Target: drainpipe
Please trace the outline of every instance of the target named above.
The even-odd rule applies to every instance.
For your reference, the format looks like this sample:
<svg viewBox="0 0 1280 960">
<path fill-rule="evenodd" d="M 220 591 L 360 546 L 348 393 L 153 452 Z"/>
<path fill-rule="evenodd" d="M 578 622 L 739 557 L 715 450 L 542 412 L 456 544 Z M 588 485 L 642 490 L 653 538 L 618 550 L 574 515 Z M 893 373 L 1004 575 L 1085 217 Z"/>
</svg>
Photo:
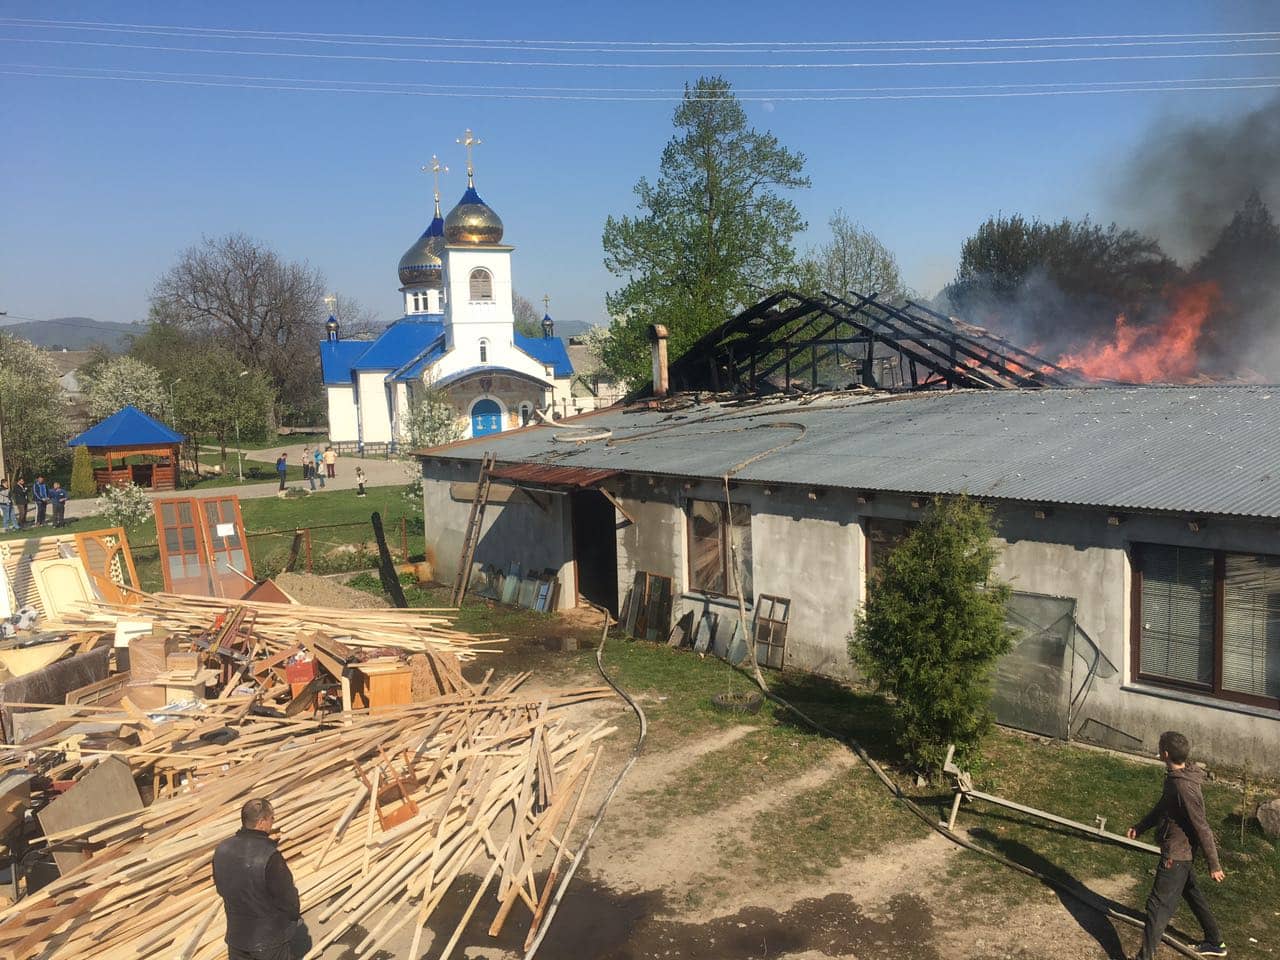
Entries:
<svg viewBox="0 0 1280 960">
<path fill-rule="evenodd" d="M 668 331 L 664 325 L 653 324 L 648 327 L 648 336 L 651 346 L 653 395 L 657 398 L 667 397 L 669 391 L 669 384 L 667 354 Z"/>
</svg>

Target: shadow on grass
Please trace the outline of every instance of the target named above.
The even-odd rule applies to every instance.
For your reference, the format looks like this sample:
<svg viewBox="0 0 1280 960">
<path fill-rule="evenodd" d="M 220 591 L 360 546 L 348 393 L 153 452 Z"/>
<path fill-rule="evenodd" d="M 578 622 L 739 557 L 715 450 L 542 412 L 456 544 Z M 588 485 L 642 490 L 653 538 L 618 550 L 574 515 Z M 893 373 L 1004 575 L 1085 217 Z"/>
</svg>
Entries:
<svg viewBox="0 0 1280 960">
<path fill-rule="evenodd" d="M 840 682 L 822 677 L 797 673 L 783 673 L 766 677 L 771 692 L 844 740 L 854 740 L 861 744 L 872 758 L 881 764 L 902 765 L 905 757 L 895 742 L 892 708 L 884 698 L 871 692 L 855 690 Z M 814 730 L 804 717 L 780 704 L 774 704 L 773 716 L 776 723 L 808 732 Z"/>
<path fill-rule="evenodd" d="M 1006 857 L 1060 883 L 1068 889 L 1078 891 L 1082 897 L 1102 901 L 1115 909 L 1124 909 L 1123 905 L 1118 904 L 1091 891 L 1070 872 L 1019 841 L 999 836 L 991 831 L 979 828 L 970 832 L 972 838 Z M 1125 953 L 1113 921 L 1100 910 L 1056 887 L 1051 887 L 1066 910 L 1084 931 L 1094 938 L 1109 958 L 1124 959 Z"/>
</svg>

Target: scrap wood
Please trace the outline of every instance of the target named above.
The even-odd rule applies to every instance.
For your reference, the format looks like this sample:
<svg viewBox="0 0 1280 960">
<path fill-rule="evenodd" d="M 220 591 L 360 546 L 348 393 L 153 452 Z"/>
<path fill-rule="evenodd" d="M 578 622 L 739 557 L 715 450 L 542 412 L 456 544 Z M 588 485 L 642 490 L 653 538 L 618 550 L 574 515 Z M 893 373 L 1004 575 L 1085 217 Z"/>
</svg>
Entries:
<svg viewBox="0 0 1280 960">
<path fill-rule="evenodd" d="M 338 920 L 307 956 L 313 958 L 357 924 L 369 932 L 356 950 L 359 956 L 384 948 L 410 922 L 421 928 L 461 875 L 476 867 L 533 909 L 546 896 L 536 883 L 539 853 L 568 849 L 570 828 L 595 764 L 599 741 L 613 731 L 601 724 L 585 732 L 571 728 L 561 707 L 607 695 L 605 688 L 572 689 L 548 698 L 523 698 L 516 687 L 521 678 L 494 683 L 488 677 L 481 686 L 427 703 L 353 714 L 351 726 L 247 717 L 240 737 L 211 751 L 184 743 L 183 749 L 223 761 L 197 771 L 195 791 L 161 799 L 139 812 L 104 819 L 48 838 L 98 849 L 91 858 L 41 890 L 0 913 L 0 958 L 53 960 L 86 956 L 116 960 L 146 956 L 182 956 L 195 960 L 225 956 L 223 917 L 208 904 L 213 892 L 210 864 L 214 847 L 237 830 L 239 806 L 251 796 L 269 796 L 276 810 L 282 852 L 295 875 L 304 911 L 326 904 L 323 913 Z M 361 784 L 356 764 L 379 766 L 386 756 L 407 767 L 401 783 L 419 812 L 383 830 L 371 800 L 379 791 Z M 185 735 L 217 726 L 226 715 L 220 707 L 207 717 L 184 717 Z M 545 790 L 531 782 L 545 764 L 553 781 Z"/>
</svg>

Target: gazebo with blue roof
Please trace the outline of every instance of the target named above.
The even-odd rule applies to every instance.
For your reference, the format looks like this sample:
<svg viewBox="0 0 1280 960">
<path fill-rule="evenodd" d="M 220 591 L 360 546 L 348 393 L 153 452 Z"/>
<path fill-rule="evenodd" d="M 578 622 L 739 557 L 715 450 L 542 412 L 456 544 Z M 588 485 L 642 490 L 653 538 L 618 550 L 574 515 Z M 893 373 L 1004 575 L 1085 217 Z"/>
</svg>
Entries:
<svg viewBox="0 0 1280 960">
<path fill-rule="evenodd" d="M 109 486 L 141 485 L 154 490 L 174 490 L 177 486 L 180 445 L 186 438 L 131 405 L 123 408 L 69 441 L 68 447 L 86 446 L 92 456 L 103 456 L 106 460 L 106 469 L 94 469 L 94 478 L 99 490 Z M 139 462 L 127 463 L 130 457 L 145 458 Z"/>
</svg>

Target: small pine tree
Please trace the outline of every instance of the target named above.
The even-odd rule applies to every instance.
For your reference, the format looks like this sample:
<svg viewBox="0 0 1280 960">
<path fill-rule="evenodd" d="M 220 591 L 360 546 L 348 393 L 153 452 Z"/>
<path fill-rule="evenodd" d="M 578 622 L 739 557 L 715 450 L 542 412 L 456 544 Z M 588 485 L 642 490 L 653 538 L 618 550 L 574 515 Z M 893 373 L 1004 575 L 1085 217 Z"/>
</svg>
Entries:
<svg viewBox="0 0 1280 960">
<path fill-rule="evenodd" d="M 97 495 L 97 489 L 93 474 L 92 459 L 87 447 L 81 445 L 74 448 L 73 463 L 69 492 L 70 497 L 77 499 L 91 498 Z"/>
<path fill-rule="evenodd" d="M 855 661 L 873 682 L 893 694 L 898 742 L 908 760 L 927 770 L 936 770 L 943 761 L 948 744 L 954 743 L 959 760 L 970 758 L 991 726 L 991 681 L 995 660 L 1011 648 L 1014 635 L 1004 620 L 1010 587 L 991 576 L 997 555 L 990 511 L 978 502 L 962 497 L 933 505 L 918 526 L 884 562 L 871 588 L 849 648 Z"/>
</svg>

